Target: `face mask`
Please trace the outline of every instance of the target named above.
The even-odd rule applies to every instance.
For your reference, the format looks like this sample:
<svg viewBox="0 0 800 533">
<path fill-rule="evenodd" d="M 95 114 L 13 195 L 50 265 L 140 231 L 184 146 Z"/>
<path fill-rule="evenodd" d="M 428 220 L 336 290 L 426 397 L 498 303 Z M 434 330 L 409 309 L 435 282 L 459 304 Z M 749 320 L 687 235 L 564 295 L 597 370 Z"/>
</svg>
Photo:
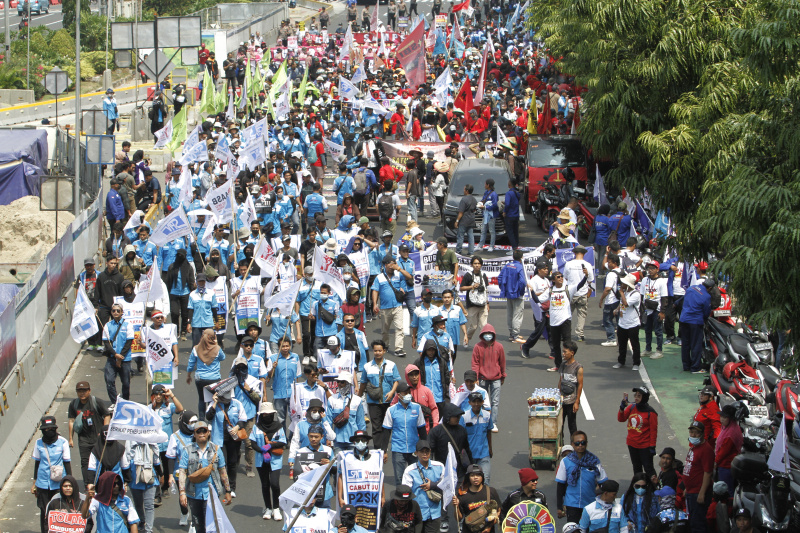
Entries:
<svg viewBox="0 0 800 533">
<path fill-rule="evenodd" d="M 320 413 L 316 412 L 314 412 L 309 414 L 309 418 L 313 421 L 315 421 L 315 422 L 321 419 L 321 417 Z"/>
<path fill-rule="evenodd" d="M 697 445 L 701 443 L 702 442 L 702 438 L 694 437 L 689 437 L 688 440 L 692 445 Z"/>
<path fill-rule="evenodd" d="M 412 395 L 409 394 L 401 396 L 400 400 L 405 404 L 407 404 L 411 402 L 412 400 Z"/>
<path fill-rule="evenodd" d="M 349 394 L 350 390 L 350 384 L 340 384 L 339 383 L 338 388 L 339 393 L 343 396 Z"/>
<path fill-rule="evenodd" d="M 640 488 L 636 487 L 634 488 L 636 495 L 643 496 L 646 494 L 646 488 Z"/>
<path fill-rule="evenodd" d="M 314 279 L 313 276 L 306 276 L 305 279 L 309 282 L 313 282 Z"/>
<path fill-rule="evenodd" d="M 368 446 L 366 442 L 356 442 L 354 445 L 355 449 L 359 451 L 360 452 L 362 452 L 366 450 Z"/>
<path fill-rule="evenodd" d="M 426 303 L 431 303 L 432 301 L 432 296 L 425 296 L 424 298 L 423 296 L 423 301 Z"/>
<path fill-rule="evenodd" d="M 439 336 L 443 335 L 444 331 L 445 330 L 440 329 L 436 329 L 435 331 L 438 336 Z"/>
<path fill-rule="evenodd" d="M 197 290 L 199 294 L 204 294 L 206 292 L 206 288 L 204 287 L 198 287 Z"/>
<path fill-rule="evenodd" d="M 349 530 L 355 526 L 355 519 L 352 515 L 348 514 L 341 516 L 341 524 L 347 528 Z"/>
<path fill-rule="evenodd" d="M 487 342 L 491 342 L 493 339 L 493 335 L 488 333 L 481 336 L 482 339 Z"/>
<path fill-rule="evenodd" d="M 328 295 L 326 294 L 321 294 L 320 297 L 323 302 L 328 300 Z"/>
<path fill-rule="evenodd" d="M 283 194 L 282 193 L 278 193 L 280 194 L 277 194 L 277 199 L 280 200 L 283 198 Z"/>
</svg>

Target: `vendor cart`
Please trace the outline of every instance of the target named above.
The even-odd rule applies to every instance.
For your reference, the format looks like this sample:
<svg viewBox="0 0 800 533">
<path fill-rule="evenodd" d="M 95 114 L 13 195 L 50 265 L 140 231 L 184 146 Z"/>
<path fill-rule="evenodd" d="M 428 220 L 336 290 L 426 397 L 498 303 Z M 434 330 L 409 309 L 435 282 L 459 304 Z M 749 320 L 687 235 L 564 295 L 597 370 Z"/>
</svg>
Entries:
<svg viewBox="0 0 800 533">
<path fill-rule="evenodd" d="M 554 403 L 546 404 L 538 404 L 529 402 L 528 434 L 529 438 L 529 461 L 532 468 L 536 469 L 545 467 L 555 470 L 559 453 L 563 443 L 562 430 L 563 419 L 562 414 L 562 405 L 560 397 Z"/>
</svg>

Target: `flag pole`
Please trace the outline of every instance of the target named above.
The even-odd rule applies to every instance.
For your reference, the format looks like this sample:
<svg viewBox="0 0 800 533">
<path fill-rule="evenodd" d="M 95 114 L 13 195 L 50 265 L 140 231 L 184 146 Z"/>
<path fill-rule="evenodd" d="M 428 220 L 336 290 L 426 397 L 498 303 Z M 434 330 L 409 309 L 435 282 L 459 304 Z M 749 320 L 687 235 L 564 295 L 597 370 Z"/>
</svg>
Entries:
<svg viewBox="0 0 800 533">
<path fill-rule="evenodd" d="M 209 489 L 209 503 L 211 504 L 214 521 L 215 523 L 216 531 L 220 533 L 220 525 L 218 516 L 215 503 L 211 493 L 211 490 L 217 491 L 215 486 Z M 210 485 L 214 485 L 212 482 Z"/>
<path fill-rule="evenodd" d="M 335 461 L 330 461 L 326 468 L 325 472 L 317 481 L 311 491 L 310 491 L 303 504 L 294 517 L 287 528 L 287 532 L 291 532 L 291 530 L 300 515 L 300 512 L 307 506 L 309 502 L 315 495 L 319 487 L 322 482 L 328 475 L 331 469 L 335 463 Z"/>
</svg>

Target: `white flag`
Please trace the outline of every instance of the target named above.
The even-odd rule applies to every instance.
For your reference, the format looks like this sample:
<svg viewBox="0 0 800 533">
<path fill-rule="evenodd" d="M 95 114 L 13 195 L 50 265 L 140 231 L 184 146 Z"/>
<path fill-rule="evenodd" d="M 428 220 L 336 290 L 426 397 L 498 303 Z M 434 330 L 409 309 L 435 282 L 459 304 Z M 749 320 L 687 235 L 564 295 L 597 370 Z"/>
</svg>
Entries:
<svg viewBox="0 0 800 533">
<path fill-rule="evenodd" d="M 232 182 L 229 180 L 219 187 L 216 187 L 209 190 L 205 198 L 208 207 L 214 214 L 221 224 L 232 221 L 233 215 L 231 197 Z"/>
<path fill-rule="evenodd" d="M 234 102 L 234 93 L 235 92 L 231 91 L 229 97 L 229 101 L 228 106 L 226 110 L 226 117 L 228 120 L 235 121 L 236 117 Z"/>
<path fill-rule="evenodd" d="M 605 190 L 603 178 L 601 174 L 599 169 L 599 165 L 596 165 L 596 182 L 594 192 L 594 198 L 600 205 L 609 203 Z"/>
<path fill-rule="evenodd" d="M 134 442 L 156 444 L 168 441 L 169 436 L 162 429 L 163 422 L 160 416 L 153 411 L 147 406 L 118 397 L 108 431 L 107 440 L 126 440 Z"/>
<path fill-rule="evenodd" d="M 357 67 L 355 72 L 352 77 L 351 81 L 354 83 L 358 83 L 367 79 L 367 78 L 363 64 L 359 64 Z"/>
<path fill-rule="evenodd" d="M 266 153 L 263 140 L 259 138 L 248 144 L 240 150 L 240 157 L 243 157 L 246 165 L 249 170 L 253 171 L 260 165 L 266 161 Z"/>
<path fill-rule="evenodd" d="M 189 135 L 184 142 L 182 150 L 182 154 L 184 154 L 192 147 L 199 142 L 199 134 L 201 130 L 201 124 L 197 124 L 196 126 Z"/>
<path fill-rule="evenodd" d="M 341 49 L 340 48 L 339 59 L 340 61 L 349 55 L 354 42 L 353 32 L 352 30 L 352 26 L 349 22 L 347 29 Z"/>
<path fill-rule="evenodd" d="M 180 237 L 193 235 L 192 229 L 184 208 L 181 204 L 179 207 L 172 212 L 159 223 L 149 240 L 157 246 L 162 246 Z"/>
<path fill-rule="evenodd" d="M 789 468 L 788 447 L 785 419 L 785 417 L 781 419 L 781 424 L 777 434 L 769 457 L 767 462 L 769 469 L 784 473 L 788 473 Z"/>
<path fill-rule="evenodd" d="M 341 145 L 332 142 L 327 139 L 323 139 L 326 147 L 331 155 L 335 161 L 340 161 L 344 157 L 345 147 Z"/>
<path fill-rule="evenodd" d="M 215 158 L 224 161 L 228 161 L 232 155 L 230 151 L 229 142 L 226 136 L 220 133 L 217 140 L 217 144 L 215 152 Z"/>
<path fill-rule="evenodd" d="M 209 495 L 208 508 L 205 514 L 205 529 L 206 533 L 236 533 L 234 528 L 224 511 L 224 507 L 219 498 L 215 487 L 211 490 L 209 490 L 210 496 Z M 219 531 L 217 528 L 217 521 L 219 524 Z M 213 482 L 208 485 L 213 487 Z"/>
<path fill-rule="evenodd" d="M 274 251 L 268 243 L 268 241 L 262 237 L 259 240 L 253 252 L 253 259 L 262 271 L 262 277 L 270 276 L 274 276 L 274 270 L 277 265 L 277 261 L 275 257 Z"/>
<path fill-rule="evenodd" d="M 180 162 L 182 166 L 188 165 L 190 163 L 208 161 L 208 150 L 205 142 L 198 142 L 181 156 Z"/>
<path fill-rule="evenodd" d="M 448 442 L 448 454 L 442 480 L 439 484 L 439 488 L 443 490 L 442 503 L 445 510 L 449 504 L 452 503 L 453 496 L 455 495 L 457 487 L 457 460 L 455 452 L 451 444 Z"/>
<path fill-rule="evenodd" d="M 244 208 L 240 214 L 239 219 L 244 227 L 249 228 L 252 222 L 257 219 L 257 214 L 254 205 L 252 197 L 253 196 L 248 194 L 247 198 L 245 201 Z"/>
<path fill-rule="evenodd" d="M 317 483 L 323 476 L 327 467 L 318 467 L 310 470 L 299 475 L 294 483 L 282 493 L 279 498 L 279 505 L 285 516 L 288 524 L 291 520 L 291 510 L 295 507 L 302 507 L 311 494 L 312 490 Z"/>
<path fill-rule="evenodd" d="M 191 204 L 194 195 L 192 185 L 192 175 L 188 165 L 183 165 L 179 181 L 179 196 L 178 201 L 185 206 Z"/>
<path fill-rule="evenodd" d="M 172 139 L 173 134 L 173 130 L 172 119 L 170 119 L 164 127 L 154 133 L 157 139 L 157 140 L 154 146 L 154 149 L 163 147 L 169 143 Z"/>
<path fill-rule="evenodd" d="M 158 370 L 172 363 L 174 356 L 171 343 L 160 335 L 158 330 L 146 327 L 143 332 L 144 341 L 146 345 L 146 360 L 151 370 Z M 168 331 L 166 328 L 162 327 L 160 331 Z"/>
<path fill-rule="evenodd" d="M 212 214 L 212 215 L 206 217 L 203 227 L 203 233 L 201 243 L 204 246 L 209 246 L 213 238 L 214 229 L 218 223 L 216 216 Z"/>
<path fill-rule="evenodd" d="M 85 291 L 84 284 L 80 282 L 78 293 L 75 300 L 70 330 L 73 340 L 78 343 L 82 343 L 97 333 L 99 329 L 95 315 L 95 310 L 88 297 Z"/>
<path fill-rule="evenodd" d="M 331 288 L 339 297 L 341 302 L 346 302 L 346 286 L 340 270 L 336 266 L 334 260 L 325 254 L 320 246 L 316 246 L 314 254 L 314 277 L 322 283 L 327 283 Z"/>
<path fill-rule="evenodd" d="M 145 303 L 157 301 L 164 297 L 163 291 L 163 287 L 161 279 L 161 270 L 158 264 L 158 259 L 156 256 L 148 274 L 140 278 L 139 284 L 137 289 L 137 293 L 133 301 L 135 303 Z"/>
<path fill-rule="evenodd" d="M 443 94 L 448 91 L 453 84 L 452 76 L 450 70 L 449 65 L 436 80 L 434 87 L 436 93 Z"/>
<path fill-rule="evenodd" d="M 509 141 L 507 137 L 503 132 L 498 123 L 497 126 L 497 143 L 498 145 L 503 144 L 509 144 Z"/>
<path fill-rule="evenodd" d="M 391 112 L 387 109 L 372 96 L 371 94 L 367 93 L 362 101 L 362 106 L 365 108 L 370 108 L 374 110 L 378 114 L 387 114 Z"/>
<path fill-rule="evenodd" d="M 380 34 L 380 42 L 378 50 L 378 55 L 384 54 L 383 55 L 384 59 L 388 59 L 388 55 L 387 57 L 388 51 L 386 45 L 385 46 L 384 35 L 382 31 Z"/>
<path fill-rule="evenodd" d="M 291 109 L 289 102 L 289 98 L 288 94 L 284 92 L 276 101 L 276 111 L 275 109 L 276 118 L 280 119 L 288 115 Z"/>
<path fill-rule="evenodd" d="M 358 88 L 349 80 L 343 76 L 339 76 L 339 92 L 341 97 L 349 100 L 353 100 L 358 97 L 359 92 Z"/>
<path fill-rule="evenodd" d="M 138 228 L 143 223 L 143 219 L 144 213 L 140 210 L 136 210 L 131 216 L 123 229 L 123 233 L 129 229 Z"/>
<path fill-rule="evenodd" d="M 269 297 L 264 303 L 264 309 L 278 309 L 282 316 L 289 316 L 303 280 L 298 280 L 287 288 Z M 277 277 L 273 277 L 273 281 L 278 278 Z"/>
</svg>

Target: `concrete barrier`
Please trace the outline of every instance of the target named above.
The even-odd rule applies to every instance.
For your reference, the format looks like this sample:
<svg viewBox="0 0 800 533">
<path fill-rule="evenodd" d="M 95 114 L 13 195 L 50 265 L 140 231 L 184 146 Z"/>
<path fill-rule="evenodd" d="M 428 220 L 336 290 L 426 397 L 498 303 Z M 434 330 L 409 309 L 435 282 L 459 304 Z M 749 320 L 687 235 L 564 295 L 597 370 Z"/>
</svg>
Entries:
<svg viewBox="0 0 800 533">
<path fill-rule="evenodd" d="M 22 104 L 29 104 L 34 102 L 35 98 L 33 90 L 11 89 L 0 89 L 0 104 L 6 104 L 4 105 L 14 106 Z"/>
</svg>

